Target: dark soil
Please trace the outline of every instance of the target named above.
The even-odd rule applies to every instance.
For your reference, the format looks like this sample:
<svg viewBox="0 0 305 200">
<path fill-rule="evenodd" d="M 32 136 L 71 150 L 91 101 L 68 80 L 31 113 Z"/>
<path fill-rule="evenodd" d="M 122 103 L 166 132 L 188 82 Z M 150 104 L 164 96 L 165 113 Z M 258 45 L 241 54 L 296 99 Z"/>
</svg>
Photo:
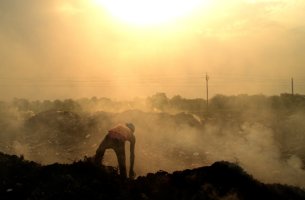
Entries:
<svg viewBox="0 0 305 200">
<path fill-rule="evenodd" d="M 110 167 L 98 167 L 92 164 L 88 158 L 71 164 L 60 164 L 56 163 L 51 165 L 43 166 L 34 162 L 24 160 L 22 157 L 0 153 L 0 196 L 2 200 L 9 199 L 37 199 L 41 200 L 48 199 L 93 199 L 168 199 L 185 199 L 189 200 L 204 199 L 224 199 L 228 200 L 243 199 L 266 199 L 270 200 L 275 199 L 279 200 L 298 199 L 305 199 L 305 192 L 299 188 L 295 187 L 277 184 L 265 184 L 256 180 L 249 175 L 241 168 L 235 164 L 223 161 L 217 162 L 210 166 L 189 170 L 180 171 L 170 174 L 166 172 L 162 171 L 132 180 L 120 178 L 117 174 L 117 169 Z"/>
</svg>

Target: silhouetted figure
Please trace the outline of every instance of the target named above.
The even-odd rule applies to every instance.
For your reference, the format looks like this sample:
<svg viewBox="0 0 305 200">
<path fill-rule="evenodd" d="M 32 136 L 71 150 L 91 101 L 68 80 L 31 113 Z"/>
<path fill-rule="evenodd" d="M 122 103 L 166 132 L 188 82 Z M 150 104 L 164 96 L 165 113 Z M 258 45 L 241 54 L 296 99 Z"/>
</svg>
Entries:
<svg viewBox="0 0 305 200">
<path fill-rule="evenodd" d="M 129 176 L 130 178 L 134 178 L 135 174 L 133 169 L 134 167 L 134 160 L 135 156 L 134 152 L 136 139 L 135 138 L 134 134 L 135 128 L 133 124 L 131 123 L 127 123 L 125 124 L 119 124 L 113 128 L 109 130 L 103 141 L 102 141 L 97 150 L 94 158 L 95 162 L 97 165 L 101 165 L 102 160 L 105 152 L 105 150 L 110 148 L 114 150 L 116 154 L 119 166 L 120 174 L 121 176 L 125 178 L 127 177 L 126 166 L 125 145 L 125 141 L 129 141 L 130 143 L 130 165 Z"/>
</svg>

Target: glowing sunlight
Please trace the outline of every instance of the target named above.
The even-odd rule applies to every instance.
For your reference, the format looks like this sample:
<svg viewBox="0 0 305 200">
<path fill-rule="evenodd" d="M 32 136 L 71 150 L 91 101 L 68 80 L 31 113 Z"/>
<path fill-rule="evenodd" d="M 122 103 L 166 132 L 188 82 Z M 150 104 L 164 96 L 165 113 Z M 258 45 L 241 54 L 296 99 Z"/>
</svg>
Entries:
<svg viewBox="0 0 305 200">
<path fill-rule="evenodd" d="M 103 7 L 113 16 L 129 24 L 134 25 L 145 26 L 162 24 L 167 22 L 172 21 L 184 16 L 190 15 L 196 8 L 201 7 L 207 6 L 210 2 L 210 0 L 128 0 L 130 1 L 122 0 L 114 0 L 110 1 L 106 0 L 94 0 L 95 4 Z"/>
</svg>

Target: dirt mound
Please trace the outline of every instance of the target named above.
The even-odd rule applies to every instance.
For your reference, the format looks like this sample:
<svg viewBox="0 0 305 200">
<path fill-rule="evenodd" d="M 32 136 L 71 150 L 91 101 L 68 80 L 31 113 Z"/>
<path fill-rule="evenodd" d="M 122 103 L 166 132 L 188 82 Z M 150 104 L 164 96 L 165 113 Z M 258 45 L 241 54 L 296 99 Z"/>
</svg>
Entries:
<svg viewBox="0 0 305 200">
<path fill-rule="evenodd" d="M 42 166 L 34 162 L 26 161 L 22 157 L 12 156 L 0 153 L 0 193 L 1 199 L 108 199 L 213 199 L 305 199 L 305 191 L 298 188 L 276 184 L 263 184 L 254 179 L 244 171 L 238 165 L 227 162 L 217 162 L 210 166 L 176 172 L 170 174 L 166 172 L 162 171 L 145 176 L 139 177 L 135 180 L 120 179 L 115 168 L 109 167 L 98 168 L 88 160 L 79 161 L 72 164 L 56 164 Z"/>
</svg>

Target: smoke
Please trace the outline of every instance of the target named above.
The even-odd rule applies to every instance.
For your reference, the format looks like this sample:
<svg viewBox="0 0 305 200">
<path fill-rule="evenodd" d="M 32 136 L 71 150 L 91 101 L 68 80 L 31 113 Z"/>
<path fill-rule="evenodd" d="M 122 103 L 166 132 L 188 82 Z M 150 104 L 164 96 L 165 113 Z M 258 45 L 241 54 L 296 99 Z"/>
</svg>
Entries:
<svg viewBox="0 0 305 200">
<path fill-rule="evenodd" d="M 267 183 L 279 183 L 295 185 L 305 187 L 305 172 L 303 168 L 302 155 L 303 151 L 294 151 L 287 155 L 282 147 L 286 146 L 291 149 L 297 145 L 290 140 L 284 141 L 280 141 L 276 132 L 271 128 L 261 123 L 255 122 L 244 122 L 241 124 L 218 122 L 209 122 L 202 124 L 191 115 L 185 114 L 181 116 L 161 113 L 160 114 L 127 112 L 122 114 L 117 118 L 113 120 L 113 124 L 120 121 L 132 120 L 137 126 L 136 135 L 137 139 L 136 150 L 136 170 L 139 176 L 151 172 L 155 172 L 159 170 L 163 170 L 171 172 L 188 168 L 192 168 L 211 164 L 216 161 L 225 160 L 237 163 L 256 178 Z M 191 119 L 194 125 L 186 124 Z M 293 126 L 288 128 L 292 130 Z"/>
<path fill-rule="evenodd" d="M 305 187 L 304 154 L 305 156 L 304 141 L 304 125 L 303 120 L 305 116 L 302 112 L 292 112 L 283 118 L 277 118 L 275 113 L 271 113 L 271 109 L 265 109 L 261 113 L 254 112 L 255 108 L 246 109 L 240 114 L 241 118 L 230 116 L 213 116 L 204 120 L 198 116 L 181 112 L 174 113 L 160 112 L 151 112 L 146 106 L 145 111 L 135 110 L 112 112 L 95 111 L 92 104 L 90 112 L 78 111 L 79 112 L 52 110 L 34 113 L 28 108 L 23 110 L 12 104 L 5 104 L 1 110 L 1 142 L 0 151 L 12 154 L 22 155 L 27 159 L 46 164 L 57 162 L 64 163 L 70 163 L 76 160 L 82 159 L 86 156 L 93 156 L 99 144 L 103 139 L 110 128 L 118 123 L 133 122 L 136 126 L 136 145 L 135 170 L 137 175 L 141 176 L 151 172 L 162 170 L 170 172 L 210 165 L 216 161 L 223 160 L 237 163 L 256 179 L 268 183 L 279 183 Z M 116 157 L 112 150 L 107 150 L 103 162 L 106 165 L 118 166 Z M 115 107 L 112 101 L 107 100 L 111 110 L 119 109 L 119 106 Z M 129 165 L 129 142 L 126 146 L 128 167 Z M 79 109 L 78 105 L 59 108 Z M 128 109 L 133 102 L 129 102 L 123 108 Z M 103 108 L 107 109 L 106 104 L 102 104 Z"/>
<path fill-rule="evenodd" d="M 217 136 L 218 132 L 215 132 L 215 127 L 209 128 L 207 129 L 207 133 L 203 136 L 210 144 L 205 148 L 210 152 L 209 159 L 213 162 L 220 159 L 223 160 L 235 161 L 256 178 L 262 181 L 270 183 L 279 183 L 296 185 L 305 187 L 305 171 L 302 169 L 303 165 L 301 159 L 296 155 L 292 155 L 287 158 L 283 158 L 280 147 L 280 144 L 275 140 L 273 131 L 269 128 L 257 123 L 253 124 L 246 123 L 242 125 L 241 130 L 237 133 L 229 129 L 224 131 L 223 134 Z"/>
<path fill-rule="evenodd" d="M 150 28 L 146 30 L 119 25 L 101 9 L 84 0 L 64 0 L 46 1 L 30 0 L 26 2 L 14 0 L 0 1 L 0 42 L 3 48 L 0 49 L 1 59 L 1 72 L 0 87 L 3 92 L 1 98 L 9 99 L 17 96 L 34 99 L 77 98 L 97 95 L 119 98 L 131 98 L 137 95 L 147 96 L 155 92 L 157 88 L 170 94 L 175 94 L 179 93 L 189 97 L 198 97 L 203 85 L 202 72 L 208 71 L 211 77 L 210 86 L 212 95 L 218 93 L 234 94 L 239 93 L 260 93 L 275 94 L 289 90 L 289 75 L 301 81 L 305 62 L 303 50 L 305 46 L 304 39 L 304 2 L 296 1 L 280 3 L 276 1 L 265 1 L 269 3 L 239 0 L 232 4 L 224 1 L 218 1 L 209 12 L 205 11 L 191 19 L 183 22 L 158 29 Z M 303 85 L 296 82 L 298 91 L 304 91 Z M 126 91 L 126 83 L 130 86 Z"/>
<path fill-rule="evenodd" d="M 151 120 L 152 127 L 146 127 L 139 123 L 137 151 L 136 170 L 141 174 L 162 170 L 169 171 L 182 170 L 188 168 L 192 168 L 211 164 L 216 161 L 225 160 L 237 163 L 256 178 L 267 183 L 278 183 L 295 185 L 305 187 L 305 172 L 303 168 L 303 163 L 300 157 L 292 154 L 287 157 L 283 156 L 279 142 L 275 139 L 273 130 L 259 123 L 244 123 L 237 132 L 237 127 L 229 127 L 221 128 L 221 124 L 208 125 L 201 127 L 194 127 L 186 125 L 174 124 L 166 122 L 162 122 L 158 120 L 158 124 Z"/>
</svg>

